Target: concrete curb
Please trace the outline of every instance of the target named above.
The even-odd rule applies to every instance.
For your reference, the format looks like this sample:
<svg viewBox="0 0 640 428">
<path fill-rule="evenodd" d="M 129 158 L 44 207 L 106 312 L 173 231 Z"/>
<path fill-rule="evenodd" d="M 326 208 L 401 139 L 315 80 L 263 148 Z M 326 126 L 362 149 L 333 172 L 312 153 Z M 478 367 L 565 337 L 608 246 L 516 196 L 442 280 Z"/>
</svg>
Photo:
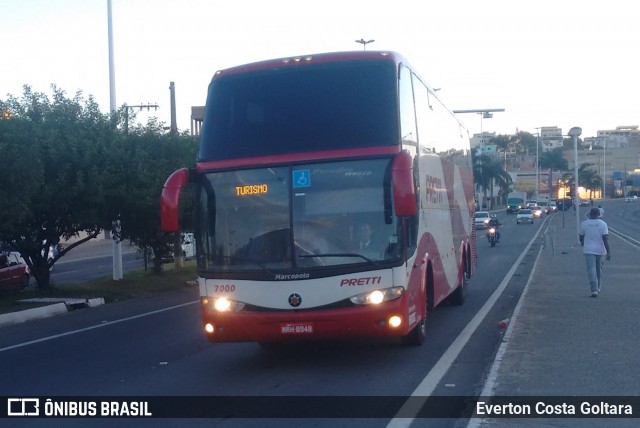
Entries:
<svg viewBox="0 0 640 428">
<path fill-rule="evenodd" d="M 19 311 L 5 314 L 0 314 L 0 327 L 16 324 L 32 320 L 50 317 L 58 314 L 67 312 L 71 309 L 90 308 L 105 304 L 104 298 L 90 298 L 86 299 L 78 298 L 45 298 L 27 299 L 20 302 L 53 303 L 46 306 Z"/>
<path fill-rule="evenodd" d="M 4 314 L 0 314 L 0 327 L 8 325 L 16 324 L 35 319 L 46 318 L 62 313 L 67 312 L 67 307 L 64 302 L 60 302 L 51 305 Z"/>
</svg>

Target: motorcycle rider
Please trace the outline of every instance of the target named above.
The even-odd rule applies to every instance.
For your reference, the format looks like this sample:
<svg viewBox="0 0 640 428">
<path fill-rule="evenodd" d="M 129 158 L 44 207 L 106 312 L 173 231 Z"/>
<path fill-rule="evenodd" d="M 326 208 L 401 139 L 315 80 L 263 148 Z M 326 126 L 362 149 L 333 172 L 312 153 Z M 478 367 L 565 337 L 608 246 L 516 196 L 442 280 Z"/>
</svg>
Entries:
<svg viewBox="0 0 640 428">
<path fill-rule="evenodd" d="M 499 226 L 501 226 L 501 224 L 495 215 L 492 215 L 488 223 L 487 228 L 487 239 L 490 240 L 489 231 L 490 228 L 495 228 L 496 238 L 496 242 L 500 242 L 500 235 Z"/>
</svg>

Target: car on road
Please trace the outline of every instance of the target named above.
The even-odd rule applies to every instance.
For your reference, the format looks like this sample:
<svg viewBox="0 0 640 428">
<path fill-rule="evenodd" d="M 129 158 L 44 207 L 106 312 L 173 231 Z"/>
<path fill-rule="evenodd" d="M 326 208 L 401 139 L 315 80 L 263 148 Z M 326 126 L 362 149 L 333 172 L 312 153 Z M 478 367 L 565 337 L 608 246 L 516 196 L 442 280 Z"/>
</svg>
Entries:
<svg viewBox="0 0 640 428">
<path fill-rule="evenodd" d="M 534 205 L 529 208 L 534 218 L 538 218 L 542 216 L 543 210 L 540 206 L 536 205 Z"/>
<path fill-rule="evenodd" d="M 476 211 L 475 213 L 474 220 L 476 229 L 485 229 L 490 219 L 490 213 L 487 211 Z"/>
<path fill-rule="evenodd" d="M 0 253 L 0 291 L 12 290 L 25 288 L 29 285 L 30 275 L 29 269 L 26 263 L 22 258 L 18 252 L 7 252 L 5 253 Z"/>
<path fill-rule="evenodd" d="M 554 213 L 558 211 L 558 207 L 555 200 L 554 202 L 553 200 L 549 202 L 549 207 L 548 205 L 549 211 L 549 213 Z"/>
<path fill-rule="evenodd" d="M 516 222 L 517 224 L 524 223 L 528 223 L 533 224 L 534 220 L 534 216 L 532 210 L 527 208 L 522 208 L 524 209 L 519 210 L 516 216 Z"/>
<path fill-rule="evenodd" d="M 188 260 L 195 258 L 196 251 L 195 238 L 194 233 L 182 233 L 181 237 L 182 239 L 182 247 L 183 257 Z"/>
<path fill-rule="evenodd" d="M 625 198 L 625 202 L 634 202 L 638 200 L 638 198 L 635 194 L 634 196 L 629 196 Z"/>
<path fill-rule="evenodd" d="M 545 201 L 541 201 L 537 204 L 545 214 L 549 214 L 550 212 L 550 210 L 549 203 Z"/>
</svg>

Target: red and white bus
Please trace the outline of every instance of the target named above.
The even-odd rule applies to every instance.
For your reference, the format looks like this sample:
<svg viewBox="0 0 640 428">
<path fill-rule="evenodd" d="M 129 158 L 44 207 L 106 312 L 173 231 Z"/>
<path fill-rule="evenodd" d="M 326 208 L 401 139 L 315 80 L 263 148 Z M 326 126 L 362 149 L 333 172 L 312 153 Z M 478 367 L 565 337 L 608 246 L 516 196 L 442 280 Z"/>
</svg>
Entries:
<svg viewBox="0 0 640 428">
<path fill-rule="evenodd" d="M 212 342 L 253 341 L 263 343 L 334 338 L 397 336 L 414 345 L 425 340 L 425 321 L 430 311 L 445 300 L 458 306 L 464 302 L 467 285 L 475 266 L 474 190 L 468 132 L 401 55 L 393 52 L 364 51 L 319 54 L 258 62 L 216 72 L 209 87 L 196 169 L 179 169 L 167 180 L 162 195 L 162 228 L 169 232 L 179 232 L 178 203 L 182 189 L 189 183 L 195 186 L 196 252 L 204 331 Z"/>
</svg>

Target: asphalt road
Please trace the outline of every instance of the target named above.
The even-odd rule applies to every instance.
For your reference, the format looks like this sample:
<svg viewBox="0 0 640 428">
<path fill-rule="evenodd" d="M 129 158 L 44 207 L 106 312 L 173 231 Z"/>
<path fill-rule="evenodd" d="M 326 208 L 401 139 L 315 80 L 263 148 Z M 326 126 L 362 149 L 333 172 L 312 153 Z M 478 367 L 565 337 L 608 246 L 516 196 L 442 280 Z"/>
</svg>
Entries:
<svg viewBox="0 0 640 428">
<path fill-rule="evenodd" d="M 196 288 L 73 312 L 51 318 L 3 328 L 0 340 L 0 396 L 201 396 L 408 396 L 423 391 L 425 383 L 434 382 L 433 395 L 469 396 L 479 393 L 505 330 L 498 323 L 510 317 L 525 285 L 542 239 L 538 237 L 523 256 L 508 283 L 502 284 L 505 277 L 541 225 L 516 225 L 514 215 L 499 214 L 503 223 L 501 244 L 490 248 L 482 231 L 478 231 L 479 266 L 471 281 L 466 302 L 462 307 L 441 306 L 429 317 L 427 342 L 421 347 L 404 347 L 397 341 L 385 340 L 288 346 L 267 351 L 252 343 L 211 345 L 202 337 Z M 93 419 L 92 426 L 164 426 L 211 426 L 224 427 L 253 426 L 384 427 L 392 421 L 390 417 L 374 419 L 237 419 L 233 418 L 172 420 L 136 419 Z M 31 419 L 20 425 L 13 419 L 14 426 L 87 426 L 84 419 Z M 465 426 L 467 421 L 441 419 L 430 421 L 429 426 Z M 68 262 L 55 273 L 61 275 L 76 274 L 84 267 Z M 500 286 L 506 287 L 491 307 L 484 306 Z M 462 350 L 458 353 L 450 351 L 457 346 Z M 477 329 L 468 328 L 476 320 Z"/>
<path fill-rule="evenodd" d="M 84 259 L 65 261 L 62 259 L 54 265 L 54 269 L 51 273 L 51 281 L 53 285 L 64 284 L 80 283 L 103 277 L 112 277 L 113 269 L 113 259 L 111 255 L 107 256 L 96 256 Z M 124 253 L 122 257 L 123 269 L 124 272 L 131 270 L 139 269 L 143 267 L 143 261 L 139 253 Z M 77 251 L 81 251 L 80 247 Z"/>
</svg>

